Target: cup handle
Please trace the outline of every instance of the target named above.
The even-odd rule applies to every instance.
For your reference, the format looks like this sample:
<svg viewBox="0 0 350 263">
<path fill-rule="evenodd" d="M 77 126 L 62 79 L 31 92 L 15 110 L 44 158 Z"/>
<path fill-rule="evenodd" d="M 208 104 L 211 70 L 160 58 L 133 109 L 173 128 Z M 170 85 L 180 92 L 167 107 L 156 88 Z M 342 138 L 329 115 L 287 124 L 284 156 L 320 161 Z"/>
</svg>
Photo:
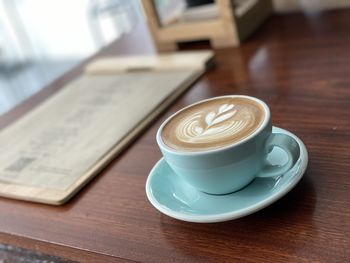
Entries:
<svg viewBox="0 0 350 263">
<path fill-rule="evenodd" d="M 285 151 L 288 156 L 288 160 L 285 164 L 281 165 L 273 165 L 269 163 L 265 158 L 264 165 L 261 171 L 256 177 L 272 177 L 277 176 L 283 174 L 289 170 L 294 166 L 300 155 L 300 149 L 299 145 L 295 139 L 288 135 L 279 133 L 272 133 L 268 138 L 265 143 L 265 150 L 266 155 L 271 152 L 274 146 L 280 147 L 281 149 Z"/>
</svg>

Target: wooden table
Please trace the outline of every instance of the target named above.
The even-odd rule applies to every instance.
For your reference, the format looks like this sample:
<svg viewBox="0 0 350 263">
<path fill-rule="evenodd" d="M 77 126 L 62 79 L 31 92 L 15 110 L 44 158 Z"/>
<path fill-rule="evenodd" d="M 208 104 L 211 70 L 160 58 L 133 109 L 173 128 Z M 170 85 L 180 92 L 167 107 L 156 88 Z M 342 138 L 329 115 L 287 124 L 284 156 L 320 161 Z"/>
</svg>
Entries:
<svg viewBox="0 0 350 263">
<path fill-rule="evenodd" d="M 350 258 L 350 73 L 350 9 L 321 14 L 273 16 L 257 34 L 240 48 L 221 50 L 216 51 L 217 68 L 208 73 L 178 100 L 99 176 L 66 205 L 55 207 L 0 198 L 0 242 L 7 243 L 79 261 L 104 262 L 114 261 L 121 262 L 137 261 L 148 262 L 240 262 L 302 262 L 306 261 L 327 262 L 349 262 Z M 274 125 L 287 129 L 298 135 L 305 143 L 309 152 L 309 166 L 303 179 L 290 193 L 269 207 L 249 216 L 229 222 L 212 224 L 195 224 L 178 221 L 163 215 L 153 208 L 147 200 L 144 188 L 148 172 L 161 156 L 155 141 L 156 130 L 163 120 L 178 109 L 201 99 L 226 94 L 246 94 L 256 96 L 266 101 L 270 106 Z M 73 78 L 81 71 L 81 67 L 66 75 L 14 110 L 0 119 L 2 127 L 14 120 L 61 87 L 65 83 Z M 126 45 L 127 37 L 101 52 L 103 54 L 118 54 L 131 47 Z M 153 50 L 147 48 L 139 52 Z"/>
</svg>

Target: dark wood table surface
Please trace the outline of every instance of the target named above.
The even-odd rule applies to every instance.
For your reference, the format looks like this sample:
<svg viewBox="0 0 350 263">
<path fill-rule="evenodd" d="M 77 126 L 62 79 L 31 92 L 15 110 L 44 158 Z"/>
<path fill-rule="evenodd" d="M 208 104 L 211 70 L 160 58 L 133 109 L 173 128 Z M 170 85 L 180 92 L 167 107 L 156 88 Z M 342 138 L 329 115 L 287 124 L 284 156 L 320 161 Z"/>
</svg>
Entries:
<svg viewBox="0 0 350 263">
<path fill-rule="evenodd" d="M 57 207 L 0 198 L 0 242 L 31 249 L 73 260 L 85 262 L 133 261 L 150 262 L 309 262 L 350 262 L 350 9 L 323 13 L 295 14 L 271 17 L 256 34 L 239 48 L 216 50 L 217 67 L 206 74 L 170 107 L 124 152 L 67 204 Z M 299 136 L 305 143 L 309 152 L 309 165 L 304 177 L 292 191 L 272 205 L 256 213 L 240 219 L 222 223 L 208 224 L 197 224 L 178 221 L 161 214 L 148 203 L 144 189 L 148 173 L 161 156 L 155 141 L 156 130 L 163 120 L 173 112 L 193 102 L 210 97 L 227 94 L 245 94 L 259 97 L 270 105 L 274 125 L 287 129 Z M 0 126 L 4 127 L 52 94 L 81 72 L 82 66 L 67 74 L 24 103 L 0 118 Z M 98 55 L 111 55 L 125 53 L 141 53 L 155 51 L 152 47 L 136 39 L 141 36 L 133 34 L 124 38 L 103 51 Z"/>
</svg>

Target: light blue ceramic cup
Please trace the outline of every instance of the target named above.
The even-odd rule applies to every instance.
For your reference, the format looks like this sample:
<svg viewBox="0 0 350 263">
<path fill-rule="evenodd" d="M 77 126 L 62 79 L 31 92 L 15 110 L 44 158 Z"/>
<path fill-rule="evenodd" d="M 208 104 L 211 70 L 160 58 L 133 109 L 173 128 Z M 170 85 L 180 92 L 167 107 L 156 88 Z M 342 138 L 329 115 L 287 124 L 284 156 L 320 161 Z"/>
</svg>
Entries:
<svg viewBox="0 0 350 263">
<path fill-rule="evenodd" d="M 267 105 L 262 101 L 253 97 L 237 95 L 227 96 L 212 98 L 204 101 L 214 100 L 218 98 L 231 97 L 247 98 L 260 104 L 265 112 L 265 117 L 260 127 L 251 135 L 237 142 L 218 149 L 197 152 L 181 151 L 173 149 L 165 145 L 161 137 L 161 133 L 163 128 L 173 117 L 189 107 L 203 102 L 202 100 L 179 111 L 171 116 L 162 124 L 158 130 L 156 139 L 162 153 L 166 161 L 180 179 L 185 181 L 200 191 L 211 194 L 225 194 L 237 191 L 245 187 L 256 177 L 273 177 L 281 175 L 285 173 L 294 166 L 300 155 L 300 151 L 298 143 L 291 137 L 285 134 L 272 133 L 272 127 L 270 111 Z M 267 161 L 268 153 L 276 146 L 284 150 L 287 154 L 288 158 L 284 164 L 276 165 L 271 164 Z"/>
</svg>

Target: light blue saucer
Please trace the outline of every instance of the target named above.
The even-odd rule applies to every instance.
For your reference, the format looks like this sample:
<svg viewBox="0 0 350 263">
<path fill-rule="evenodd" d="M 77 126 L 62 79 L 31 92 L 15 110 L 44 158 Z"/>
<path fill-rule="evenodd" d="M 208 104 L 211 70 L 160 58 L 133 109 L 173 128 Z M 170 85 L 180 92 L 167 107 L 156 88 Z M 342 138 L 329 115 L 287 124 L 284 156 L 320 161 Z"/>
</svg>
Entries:
<svg viewBox="0 0 350 263">
<path fill-rule="evenodd" d="M 273 126 L 273 133 L 284 133 L 294 137 L 299 144 L 300 148 L 300 156 L 293 168 L 281 176 L 270 178 L 256 178 L 253 182 L 243 189 L 235 193 L 224 195 L 210 195 L 199 191 L 178 178 L 168 165 L 163 158 L 154 166 L 149 175 L 146 184 L 146 190 L 147 196 L 152 205 L 161 212 L 171 217 L 188 222 L 206 223 L 226 221 L 242 217 L 251 214 L 268 206 L 289 192 L 301 179 L 306 169 L 308 162 L 308 154 L 305 146 L 300 139 L 288 131 Z M 268 160 L 273 164 L 283 164 L 287 158 L 286 154 L 276 146 L 269 155 Z"/>
</svg>

